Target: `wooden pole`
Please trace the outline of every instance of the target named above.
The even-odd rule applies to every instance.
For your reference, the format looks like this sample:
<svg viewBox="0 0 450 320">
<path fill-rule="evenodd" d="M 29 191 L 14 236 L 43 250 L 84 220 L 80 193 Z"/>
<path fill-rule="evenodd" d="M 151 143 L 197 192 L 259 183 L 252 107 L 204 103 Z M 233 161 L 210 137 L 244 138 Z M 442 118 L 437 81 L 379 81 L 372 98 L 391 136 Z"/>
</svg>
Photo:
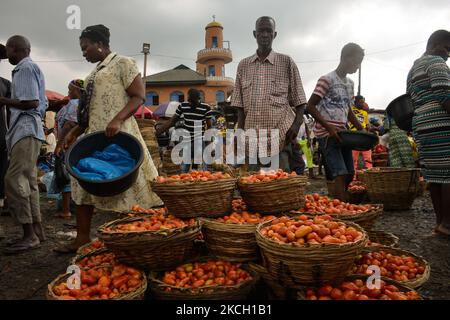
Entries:
<svg viewBox="0 0 450 320">
<path fill-rule="evenodd" d="M 150 44 L 146 43 L 144 43 L 142 53 L 144 53 L 144 72 L 143 77 L 144 87 L 146 91 L 146 80 L 145 80 L 147 73 L 147 58 L 150 52 Z M 145 105 L 143 102 L 141 109 L 141 118 L 144 119 L 145 119 Z"/>
</svg>

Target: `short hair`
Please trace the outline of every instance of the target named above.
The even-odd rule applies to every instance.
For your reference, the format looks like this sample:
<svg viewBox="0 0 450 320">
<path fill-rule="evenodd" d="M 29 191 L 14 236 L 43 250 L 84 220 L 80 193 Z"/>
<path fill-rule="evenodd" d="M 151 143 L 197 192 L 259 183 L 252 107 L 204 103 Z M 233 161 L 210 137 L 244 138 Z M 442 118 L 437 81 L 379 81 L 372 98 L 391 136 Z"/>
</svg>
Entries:
<svg viewBox="0 0 450 320">
<path fill-rule="evenodd" d="M 200 91 L 197 89 L 192 88 L 188 90 L 188 97 L 200 99 L 201 97 Z"/>
<path fill-rule="evenodd" d="M 8 39 L 7 44 L 15 48 L 15 49 L 24 50 L 31 50 L 31 45 L 29 41 L 26 37 L 19 35 L 14 35 Z"/>
<path fill-rule="evenodd" d="M 362 54 L 360 55 L 364 56 L 364 49 L 362 49 L 362 47 L 355 43 L 348 43 L 342 48 L 341 53 L 341 60 L 350 56 L 353 56 L 357 54 Z"/>
<path fill-rule="evenodd" d="M 275 19 L 269 16 L 261 16 L 263 17 L 259 17 L 256 21 L 255 25 L 255 29 L 256 29 L 259 23 L 264 20 L 268 20 L 272 21 L 273 25 L 274 25 L 274 29 L 276 29 L 276 24 Z"/>
<path fill-rule="evenodd" d="M 95 43 L 99 43 L 102 42 L 104 46 L 109 47 L 110 39 L 110 33 L 109 28 L 101 24 L 97 25 L 95 25 L 86 27 L 82 32 L 79 38 L 80 39 L 85 38 L 90 40 Z"/>
<path fill-rule="evenodd" d="M 355 98 L 355 102 L 362 100 L 365 100 L 365 97 L 361 95 L 357 95 Z"/>
<path fill-rule="evenodd" d="M 434 32 L 433 32 L 429 38 L 427 44 L 427 50 L 429 50 L 431 49 L 438 44 L 439 44 L 445 41 L 449 41 L 450 39 L 450 32 L 446 30 L 438 30 Z"/>
</svg>

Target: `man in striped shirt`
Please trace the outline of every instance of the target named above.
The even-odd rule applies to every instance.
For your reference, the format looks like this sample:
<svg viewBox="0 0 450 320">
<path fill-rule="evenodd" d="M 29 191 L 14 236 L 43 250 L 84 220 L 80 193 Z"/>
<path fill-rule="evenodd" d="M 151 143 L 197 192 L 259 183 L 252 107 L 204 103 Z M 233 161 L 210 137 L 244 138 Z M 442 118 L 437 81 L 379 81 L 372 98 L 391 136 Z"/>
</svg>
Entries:
<svg viewBox="0 0 450 320">
<path fill-rule="evenodd" d="M 346 191 L 353 178 L 354 173 L 352 153 L 351 149 L 342 147 L 340 144 L 341 140 L 337 132 L 347 129 L 347 122 L 351 122 L 359 131 L 364 129 L 352 111 L 354 92 L 354 85 L 352 80 L 346 75 L 355 73 L 359 68 L 364 57 L 364 51 L 358 44 L 350 43 L 343 47 L 341 54 L 341 58 L 340 63 L 336 70 L 320 78 L 312 95 L 308 103 L 307 111 L 315 118 L 316 122 L 314 129 L 314 133 L 317 138 L 322 151 L 332 179 L 335 179 L 335 193 L 337 198 L 341 200 L 346 200 Z"/>
<path fill-rule="evenodd" d="M 211 109 L 208 105 L 201 103 L 201 96 L 199 90 L 195 89 L 190 89 L 188 92 L 188 102 L 181 103 L 178 107 L 175 114 L 170 121 L 156 131 L 158 135 L 165 132 L 172 127 L 181 119 L 183 119 L 183 124 L 182 128 L 184 131 L 181 144 L 190 144 L 189 148 L 191 152 L 191 162 L 187 163 L 182 163 L 181 170 L 184 173 L 188 172 L 191 165 L 194 167 L 198 168 L 199 161 L 193 161 L 198 159 L 200 154 L 203 155 L 203 150 L 205 147 L 205 143 L 203 140 L 205 129 L 211 128 L 211 122 L 212 116 Z M 193 157 L 197 154 L 197 157 Z"/>
</svg>

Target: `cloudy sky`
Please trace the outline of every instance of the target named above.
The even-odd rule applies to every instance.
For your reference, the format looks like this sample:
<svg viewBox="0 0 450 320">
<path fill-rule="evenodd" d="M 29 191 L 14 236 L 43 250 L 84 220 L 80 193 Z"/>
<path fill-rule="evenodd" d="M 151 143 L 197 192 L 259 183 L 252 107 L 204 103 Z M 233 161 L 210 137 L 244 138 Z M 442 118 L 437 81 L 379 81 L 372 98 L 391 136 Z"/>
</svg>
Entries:
<svg viewBox="0 0 450 320">
<path fill-rule="evenodd" d="M 262 15 L 272 15 L 277 23 L 278 36 L 273 43 L 274 50 L 291 56 L 297 62 L 304 84 L 306 95 L 310 96 L 317 80 L 320 76 L 334 70 L 338 63 L 340 50 L 347 42 L 356 42 L 364 48 L 367 54 L 362 67 L 362 93 L 371 107 L 384 109 L 391 100 L 404 93 L 407 73 L 413 62 L 424 52 L 427 39 L 432 32 L 438 29 L 450 29 L 450 2 L 446 0 L 282 0 L 275 1 L 259 0 L 113 0 L 78 1 L 73 0 L 2 0 L 0 15 L 0 42 L 4 43 L 12 34 L 22 34 L 29 38 L 32 44 L 32 57 L 45 72 L 47 89 L 66 93 L 67 83 L 74 78 L 86 76 L 93 66 L 84 60 L 79 49 L 78 38 L 81 30 L 70 30 L 65 26 L 69 15 L 66 11 L 70 5 L 78 5 L 81 10 L 81 28 L 94 24 L 103 23 L 111 29 L 111 48 L 121 54 L 134 56 L 143 72 L 142 42 L 151 42 L 151 48 L 147 74 L 157 73 L 184 64 L 195 70 L 195 59 L 197 51 L 204 47 L 204 26 L 212 20 L 212 14 L 224 27 L 224 40 L 230 40 L 234 61 L 226 66 L 227 76 L 234 77 L 239 60 L 254 53 L 256 49 L 256 42 L 252 35 L 255 20 Z M 9 79 L 12 66 L 4 59 L 0 64 L 0 75 Z M 351 76 L 357 86 L 357 74 Z"/>
</svg>

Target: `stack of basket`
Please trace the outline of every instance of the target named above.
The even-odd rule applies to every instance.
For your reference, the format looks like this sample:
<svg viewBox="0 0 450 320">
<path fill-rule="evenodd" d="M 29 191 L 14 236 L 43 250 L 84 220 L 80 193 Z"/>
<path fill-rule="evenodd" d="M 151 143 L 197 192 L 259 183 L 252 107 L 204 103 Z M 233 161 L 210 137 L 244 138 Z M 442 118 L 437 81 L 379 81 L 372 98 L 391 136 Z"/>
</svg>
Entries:
<svg viewBox="0 0 450 320">
<path fill-rule="evenodd" d="M 387 152 L 382 152 L 384 153 L 372 153 L 372 158 L 373 166 L 376 167 L 387 167 L 388 165 L 388 163 L 389 157 Z"/>
<path fill-rule="evenodd" d="M 152 120 L 144 119 L 136 119 L 142 136 L 152 158 L 153 162 L 158 169 L 161 165 L 161 159 L 159 151 L 158 141 L 157 141 L 155 129 L 156 121 Z"/>
<path fill-rule="evenodd" d="M 419 189 L 419 183 L 420 169 L 412 168 L 373 168 L 375 169 L 365 171 L 365 182 L 370 200 L 375 203 L 380 203 L 384 205 L 384 210 L 406 210 L 410 209 Z"/>
</svg>

